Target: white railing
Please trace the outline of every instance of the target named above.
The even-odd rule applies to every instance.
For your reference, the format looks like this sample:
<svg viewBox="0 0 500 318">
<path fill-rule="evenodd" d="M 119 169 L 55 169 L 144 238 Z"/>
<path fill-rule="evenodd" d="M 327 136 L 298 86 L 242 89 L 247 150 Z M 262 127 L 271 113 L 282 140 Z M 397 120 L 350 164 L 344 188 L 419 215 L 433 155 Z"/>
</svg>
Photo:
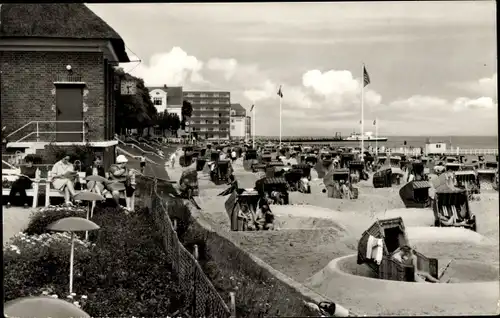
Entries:
<svg viewBox="0 0 500 318">
<path fill-rule="evenodd" d="M 141 157 L 142 156 L 137 156 L 132 154 L 124 149 L 117 146 L 116 149 L 117 151 L 122 153 L 129 157 L 136 159 L 140 159 Z M 145 160 L 150 163 L 157 165 L 159 165 L 158 163 L 146 157 L 145 156 Z"/>
<path fill-rule="evenodd" d="M 17 167 L 9 163 L 2 159 L 2 163 L 8 166 L 12 169 L 18 169 Z"/>
<path fill-rule="evenodd" d="M 85 121 L 81 121 L 32 121 L 28 123 L 6 136 L 5 139 L 7 139 L 12 136 L 23 130 L 29 126 L 35 126 L 34 128 L 35 130 L 29 133 L 20 139 L 15 142 L 20 142 L 31 136 L 36 135 L 36 140 L 40 142 L 40 135 L 43 134 L 82 134 L 82 141 L 85 142 Z M 82 125 L 82 131 L 40 131 L 40 124 L 55 124 L 69 124 L 73 123 L 73 124 L 77 123 Z"/>
<path fill-rule="evenodd" d="M 121 144 L 131 147 L 140 151 L 145 154 L 149 154 L 154 155 L 160 158 L 160 159 L 164 159 L 164 157 L 163 157 L 158 154 L 154 152 L 144 150 L 138 146 L 134 144 L 130 143 L 126 143 L 115 136 L 115 140 L 116 140 Z"/>
</svg>

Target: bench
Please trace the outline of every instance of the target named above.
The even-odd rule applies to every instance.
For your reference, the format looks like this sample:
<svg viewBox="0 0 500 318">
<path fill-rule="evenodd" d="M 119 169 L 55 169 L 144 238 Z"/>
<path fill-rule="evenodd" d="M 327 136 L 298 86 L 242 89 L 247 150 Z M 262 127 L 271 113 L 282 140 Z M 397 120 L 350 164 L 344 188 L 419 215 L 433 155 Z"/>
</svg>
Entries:
<svg viewBox="0 0 500 318">
<path fill-rule="evenodd" d="M 33 197 L 33 203 L 31 207 L 36 208 L 38 204 L 38 197 L 40 182 L 45 180 L 40 178 L 41 173 L 39 169 L 36 170 L 35 178 L 32 184 L 32 188 L 26 190 L 26 195 L 29 197 Z M 6 180 L 10 182 L 16 181 L 19 177 L 20 169 L 2 169 L 2 181 Z M 11 188 L 6 188 L 2 187 L 2 196 L 9 196 L 10 194 Z"/>
<path fill-rule="evenodd" d="M 50 170 L 48 173 L 46 185 L 45 200 L 45 207 L 46 207 L 50 205 L 50 198 L 52 197 L 56 197 L 60 198 L 64 197 L 64 193 L 65 192 L 54 189 L 52 185 L 52 173 Z M 83 188 L 84 187 L 85 187 L 87 181 L 85 180 L 86 174 L 85 172 L 76 172 L 78 173 L 79 181 Z"/>
</svg>

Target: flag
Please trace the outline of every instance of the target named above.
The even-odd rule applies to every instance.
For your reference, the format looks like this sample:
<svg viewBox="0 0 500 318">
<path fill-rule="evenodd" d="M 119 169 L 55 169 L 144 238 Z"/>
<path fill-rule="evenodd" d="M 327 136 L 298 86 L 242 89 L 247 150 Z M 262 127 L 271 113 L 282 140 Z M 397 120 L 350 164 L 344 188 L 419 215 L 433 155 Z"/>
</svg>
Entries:
<svg viewBox="0 0 500 318">
<path fill-rule="evenodd" d="M 376 120 L 374 120 L 373 123 L 373 125 L 376 125 Z"/>
<path fill-rule="evenodd" d="M 370 78 L 368 73 L 365 67 L 363 65 L 363 75 L 364 87 L 368 85 L 369 83 L 370 85 Z"/>
<path fill-rule="evenodd" d="M 283 98 L 282 88 L 281 84 L 277 93 L 278 96 L 280 96 L 280 98 Z"/>
<path fill-rule="evenodd" d="M 254 107 L 254 105 L 252 105 L 250 111 L 251 113 L 253 111 Z"/>
</svg>

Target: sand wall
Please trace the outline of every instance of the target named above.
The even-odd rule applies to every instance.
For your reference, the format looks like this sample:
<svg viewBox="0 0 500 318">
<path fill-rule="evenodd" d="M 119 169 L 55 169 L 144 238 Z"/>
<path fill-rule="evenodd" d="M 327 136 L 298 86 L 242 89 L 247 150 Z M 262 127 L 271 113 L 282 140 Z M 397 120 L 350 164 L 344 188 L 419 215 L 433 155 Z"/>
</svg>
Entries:
<svg viewBox="0 0 500 318">
<path fill-rule="evenodd" d="M 270 306 L 273 310 L 267 315 L 292 316 L 315 316 L 315 313 L 310 311 L 304 304 L 303 301 L 312 302 L 329 301 L 320 295 L 276 270 L 257 257 L 246 252 L 242 248 L 231 241 L 230 236 L 231 233 L 226 230 L 218 228 L 214 229 L 212 225 L 204 219 L 200 212 L 192 209 L 193 221 L 186 235 L 186 240 L 203 241 L 210 259 L 216 263 L 218 267 L 224 268 L 224 272 L 232 272 L 235 276 L 243 273 L 248 277 L 255 280 L 254 284 L 259 284 L 259 281 L 266 281 L 271 284 L 269 293 L 265 295 L 261 294 L 256 296 Z M 236 298 L 237 302 L 242 296 L 237 293 Z"/>
</svg>

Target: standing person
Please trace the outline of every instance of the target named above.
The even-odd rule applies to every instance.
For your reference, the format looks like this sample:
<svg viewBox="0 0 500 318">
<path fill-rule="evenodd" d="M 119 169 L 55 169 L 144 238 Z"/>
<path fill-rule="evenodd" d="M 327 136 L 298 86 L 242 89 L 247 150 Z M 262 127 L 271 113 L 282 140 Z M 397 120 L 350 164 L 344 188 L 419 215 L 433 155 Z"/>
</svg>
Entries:
<svg viewBox="0 0 500 318">
<path fill-rule="evenodd" d="M 140 157 L 140 169 L 142 170 L 140 170 L 143 175 L 144 173 L 144 172 L 146 165 L 146 159 L 144 151 Z"/>
<path fill-rule="evenodd" d="M 116 159 L 116 163 L 110 167 L 109 174 L 110 183 L 107 185 L 108 189 L 112 192 L 113 198 L 116 204 L 121 208 L 127 212 L 131 212 L 133 210 L 133 206 L 131 205 L 133 196 L 135 191 L 134 187 L 132 186 L 131 173 L 127 166 L 128 160 L 124 155 L 119 155 Z M 126 207 L 121 206 L 119 202 L 120 192 L 123 188 L 124 185 L 125 191 L 125 195 Z"/>
<path fill-rule="evenodd" d="M 175 163 L 176 159 L 176 151 L 174 151 L 171 155 L 169 160 L 171 165 L 171 168 L 174 168 Z"/>
<path fill-rule="evenodd" d="M 231 158 L 233 163 L 236 161 L 237 157 L 237 152 L 233 149 L 231 153 Z"/>
<path fill-rule="evenodd" d="M 32 185 L 32 181 L 36 176 L 37 168 L 33 166 L 33 159 L 28 156 L 25 159 L 26 165 L 20 166 L 21 172 L 21 176 L 16 180 L 13 183 L 9 194 L 9 198 L 7 203 L 7 207 L 11 207 L 11 204 L 15 199 L 16 194 L 19 193 L 21 201 L 24 207 L 24 208 L 28 208 L 27 197 L 26 190 L 30 189 Z"/>
<path fill-rule="evenodd" d="M 61 160 L 55 163 L 51 171 L 52 177 L 52 185 L 55 189 L 64 193 L 65 204 L 70 206 L 74 204 L 70 200 L 72 200 L 76 193 L 74 186 L 76 179 L 77 175 L 74 170 L 74 166 L 69 162 L 71 156 L 65 155 Z"/>
</svg>

